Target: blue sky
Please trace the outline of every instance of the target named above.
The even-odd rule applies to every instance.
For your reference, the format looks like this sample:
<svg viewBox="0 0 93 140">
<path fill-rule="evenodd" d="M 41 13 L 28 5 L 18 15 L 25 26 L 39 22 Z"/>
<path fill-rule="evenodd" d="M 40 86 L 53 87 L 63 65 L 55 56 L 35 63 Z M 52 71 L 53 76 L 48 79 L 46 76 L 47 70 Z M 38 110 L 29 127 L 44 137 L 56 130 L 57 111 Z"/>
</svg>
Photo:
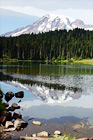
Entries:
<svg viewBox="0 0 93 140">
<path fill-rule="evenodd" d="M 16 28 L 24 26 L 27 24 L 28 25 L 30 24 L 30 20 L 25 23 L 26 19 L 22 19 L 22 26 L 20 22 L 20 24 L 18 24 L 18 20 L 16 20 L 13 22 L 15 17 L 17 19 L 18 13 L 27 15 L 28 16 L 35 16 L 40 18 L 41 17 L 44 15 L 49 14 L 65 15 L 75 19 L 79 19 L 83 20 L 85 24 L 92 24 L 93 26 L 93 0 L 0 0 L 0 8 L 7 10 L 11 10 L 10 15 L 11 16 L 12 12 L 16 12 L 17 14 L 17 16 L 12 16 L 10 21 L 9 13 L 8 16 L 6 13 L 7 18 L 6 18 L 3 16 L 0 20 L 1 23 L 2 21 L 2 24 L 0 24 L 2 31 L 2 33 L 9 31 L 7 30 L 11 31 L 12 29 L 12 28 L 10 29 L 8 25 L 10 24 L 11 19 L 12 21 L 12 27 L 14 23 L 15 24 L 14 28 L 17 29 Z M 2 26 L 3 24 L 3 23 L 7 26 Z M 3 11 L 1 14 L 0 15 L 3 15 Z M 31 22 L 32 24 L 32 21 Z"/>
</svg>

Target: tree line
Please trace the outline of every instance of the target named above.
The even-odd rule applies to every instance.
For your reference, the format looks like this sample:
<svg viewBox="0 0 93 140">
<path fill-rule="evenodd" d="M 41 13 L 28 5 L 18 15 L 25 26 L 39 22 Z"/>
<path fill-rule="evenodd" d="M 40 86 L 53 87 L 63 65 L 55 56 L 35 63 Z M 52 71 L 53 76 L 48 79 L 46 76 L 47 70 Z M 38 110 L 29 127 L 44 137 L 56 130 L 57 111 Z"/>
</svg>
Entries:
<svg viewBox="0 0 93 140">
<path fill-rule="evenodd" d="M 0 58 L 6 58 L 8 57 L 12 59 L 29 60 L 54 60 L 56 59 L 61 60 L 73 58 L 78 59 L 84 59 L 88 58 L 92 59 L 93 57 L 93 31 L 87 31 L 83 29 L 81 29 L 75 28 L 77 29 L 66 31 L 67 30 L 62 30 L 50 31 L 45 33 L 33 34 L 34 33 L 30 34 L 21 35 L 17 37 L 0 37 Z"/>
</svg>

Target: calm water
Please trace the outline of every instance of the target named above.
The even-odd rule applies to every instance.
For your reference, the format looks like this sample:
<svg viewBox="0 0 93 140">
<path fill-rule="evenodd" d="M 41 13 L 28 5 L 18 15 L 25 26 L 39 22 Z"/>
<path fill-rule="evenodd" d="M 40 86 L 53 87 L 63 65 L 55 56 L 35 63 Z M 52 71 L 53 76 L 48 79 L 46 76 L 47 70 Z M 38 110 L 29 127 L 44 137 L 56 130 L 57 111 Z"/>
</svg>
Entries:
<svg viewBox="0 0 93 140">
<path fill-rule="evenodd" d="M 24 117 L 25 116 L 50 119 L 48 118 L 50 118 L 66 116 L 73 116 L 81 118 L 88 118 L 88 119 L 93 121 L 93 70 L 93 66 L 70 65 L 55 64 L 35 63 L 25 62 L 22 62 L 18 63 L 0 63 L 0 86 L 2 90 L 3 90 L 5 94 L 7 91 L 13 91 L 14 93 L 20 90 L 24 90 L 25 96 L 21 103 L 19 103 L 20 105 L 24 110 L 24 111 L 20 110 Z M 12 103 L 13 102 L 18 102 L 18 99 L 14 98 L 13 99 L 10 103 L 11 105 Z"/>
</svg>

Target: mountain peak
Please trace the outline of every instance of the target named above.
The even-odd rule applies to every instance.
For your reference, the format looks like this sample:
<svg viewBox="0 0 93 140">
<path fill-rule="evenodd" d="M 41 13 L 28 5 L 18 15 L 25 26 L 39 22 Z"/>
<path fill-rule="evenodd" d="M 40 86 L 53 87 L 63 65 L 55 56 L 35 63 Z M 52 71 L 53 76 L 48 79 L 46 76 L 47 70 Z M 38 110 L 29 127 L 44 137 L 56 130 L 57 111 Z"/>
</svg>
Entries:
<svg viewBox="0 0 93 140">
<path fill-rule="evenodd" d="M 22 34 L 29 34 L 34 33 L 36 34 L 44 32 L 59 30 L 66 29 L 68 32 L 68 30 L 72 30 L 76 28 L 82 28 L 86 30 L 88 29 L 89 30 L 93 30 L 93 26 L 87 25 L 84 24 L 84 22 L 78 19 L 74 19 L 67 16 L 62 15 L 48 14 L 47 14 L 31 25 L 21 28 L 18 29 L 12 32 L 4 34 L 4 36 L 18 36 Z"/>
<path fill-rule="evenodd" d="M 60 15 L 52 14 L 48 14 L 42 17 L 50 18 L 52 20 L 60 18 L 61 19 L 68 19 L 73 22 L 74 21 L 76 20 L 74 19 L 64 15 Z"/>
</svg>

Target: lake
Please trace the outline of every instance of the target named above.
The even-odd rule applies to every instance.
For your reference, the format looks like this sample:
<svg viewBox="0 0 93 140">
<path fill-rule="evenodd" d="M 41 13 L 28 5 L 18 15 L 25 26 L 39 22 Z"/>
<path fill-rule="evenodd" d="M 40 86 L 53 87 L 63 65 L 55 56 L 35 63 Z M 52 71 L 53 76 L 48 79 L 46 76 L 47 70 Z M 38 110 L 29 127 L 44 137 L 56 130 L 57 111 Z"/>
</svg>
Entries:
<svg viewBox="0 0 93 140">
<path fill-rule="evenodd" d="M 12 63 L 6 62 L 8 63 L 0 63 L 0 87 L 3 91 L 5 93 L 8 91 L 13 91 L 14 93 L 18 91 L 24 91 L 25 96 L 19 104 L 22 108 L 19 112 L 25 117 L 30 117 L 47 119 L 64 117 L 73 116 L 79 118 L 85 119 L 86 118 L 91 122 L 93 122 L 93 70 L 93 66 L 81 65 L 74 65 L 54 64 L 40 63 L 24 62 Z M 18 99 L 14 98 L 10 102 L 11 105 L 14 102 L 18 102 Z"/>
</svg>

